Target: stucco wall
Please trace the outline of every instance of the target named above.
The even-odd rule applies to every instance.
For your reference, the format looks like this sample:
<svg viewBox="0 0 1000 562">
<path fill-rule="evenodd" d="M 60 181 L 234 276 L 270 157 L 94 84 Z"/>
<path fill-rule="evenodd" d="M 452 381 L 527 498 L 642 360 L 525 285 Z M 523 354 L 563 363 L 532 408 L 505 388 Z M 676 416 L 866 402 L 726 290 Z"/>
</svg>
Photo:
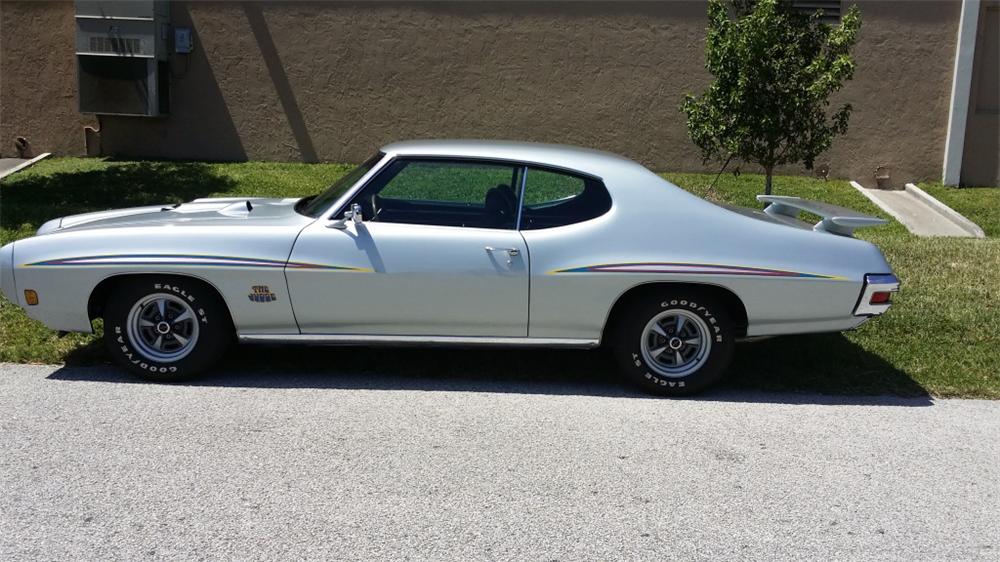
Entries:
<svg viewBox="0 0 1000 562">
<path fill-rule="evenodd" d="M 0 5 L 0 156 L 17 156 L 13 140 L 19 136 L 26 136 L 34 153 L 53 152 L 64 154 L 81 154 L 83 150 L 83 126 L 95 120 L 77 113 L 73 10 L 72 3 L 22 2 L 2 1 Z"/>
<path fill-rule="evenodd" d="M 858 65 L 855 77 L 837 97 L 854 106 L 848 135 L 836 141 L 828 156 L 833 175 L 857 179 L 867 185 L 873 184 L 874 168 L 887 165 L 897 186 L 908 181 L 941 180 L 959 15 L 961 2 L 858 0 L 857 4 L 862 12 L 863 26 L 855 52 Z"/>
<path fill-rule="evenodd" d="M 172 115 L 161 119 L 103 117 L 102 147 L 106 154 L 228 160 L 253 159 L 359 161 L 382 143 L 402 138 L 441 137 L 507 138 L 576 144 L 619 152 L 657 169 L 705 170 L 686 134 L 683 116 L 678 109 L 683 93 L 699 91 L 710 80 L 703 67 L 705 11 L 704 2 L 554 2 L 390 4 L 176 2 L 171 6 L 174 24 L 194 27 L 197 48 L 189 60 L 173 55 Z M 818 161 L 830 163 L 832 175 L 870 181 L 876 165 L 889 166 L 895 181 L 940 177 L 959 3 L 861 1 L 864 26 L 856 53 L 860 65 L 854 81 L 838 97 L 855 105 L 849 135 Z M 28 8 L 7 0 L 0 5 L 4 27 L 3 151 L 8 152 L 14 134 L 22 134 L 51 151 L 81 153 L 80 122 L 72 101 L 72 6 L 68 4 Z M 45 35 L 46 48 L 35 51 L 32 63 L 6 49 L 9 28 L 21 40 Z M 49 80 L 54 73 L 59 102 L 38 101 L 26 91 L 32 82 Z M 7 124 L 8 104 L 59 109 Z M 26 11 L 37 14 L 28 21 L 17 16 Z"/>
</svg>

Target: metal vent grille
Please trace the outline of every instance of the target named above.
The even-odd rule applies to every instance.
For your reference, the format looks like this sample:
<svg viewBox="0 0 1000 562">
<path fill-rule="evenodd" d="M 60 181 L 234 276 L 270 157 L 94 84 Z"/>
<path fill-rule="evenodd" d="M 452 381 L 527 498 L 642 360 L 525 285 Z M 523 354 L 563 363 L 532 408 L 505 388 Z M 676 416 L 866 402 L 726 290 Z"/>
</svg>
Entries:
<svg viewBox="0 0 1000 562">
<path fill-rule="evenodd" d="M 136 38 L 106 37 L 93 36 L 89 38 L 89 47 L 91 52 L 100 53 L 129 54 L 137 54 L 142 52 L 141 41 Z"/>
<path fill-rule="evenodd" d="M 835 25 L 840 23 L 841 13 L 841 0 L 792 0 L 791 5 L 792 9 L 806 15 L 811 15 L 817 11 L 821 12 L 820 20 L 825 23 Z"/>
</svg>

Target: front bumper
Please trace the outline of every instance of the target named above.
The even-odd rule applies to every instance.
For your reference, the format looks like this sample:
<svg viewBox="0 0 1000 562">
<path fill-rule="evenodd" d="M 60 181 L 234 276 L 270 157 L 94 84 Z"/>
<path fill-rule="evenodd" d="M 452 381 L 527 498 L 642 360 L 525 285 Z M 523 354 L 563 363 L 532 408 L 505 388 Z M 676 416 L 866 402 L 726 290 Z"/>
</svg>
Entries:
<svg viewBox="0 0 1000 562">
<path fill-rule="evenodd" d="M 854 311 L 854 316 L 874 316 L 884 314 L 890 307 L 892 302 L 876 303 L 871 303 L 872 298 L 875 293 L 884 292 L 896 293 L 899 289 L 900 283 L 894 274 L 866 274 L 864 286 Z"/>
<path fill-rule="evenodd" d="M 0 248 L 0 289 L 5 297 L 14 304 L 18 304 L 16 292 L 14 273 L 13 254 L 14 243 L 12 242 Z"/>
</svg>

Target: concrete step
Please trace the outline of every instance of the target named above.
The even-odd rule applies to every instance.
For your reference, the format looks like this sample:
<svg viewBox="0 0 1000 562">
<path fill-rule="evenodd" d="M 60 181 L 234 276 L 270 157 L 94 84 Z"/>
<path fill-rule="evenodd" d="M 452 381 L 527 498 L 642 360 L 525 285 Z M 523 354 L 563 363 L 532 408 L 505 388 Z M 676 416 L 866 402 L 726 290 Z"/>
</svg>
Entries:
<svg viewBox="0 0 1000 562">
<path fill-rule="evenodd" d="M 918 236 L 931 237 L 936 236 L 985 238 L 983 231 L 971 221 L 912 184 L 907 184 L 905 190 L 890 190 L 868 189 L 853 181 L 851 185 L 906 227 L 910 232 Z"/>
</svg>

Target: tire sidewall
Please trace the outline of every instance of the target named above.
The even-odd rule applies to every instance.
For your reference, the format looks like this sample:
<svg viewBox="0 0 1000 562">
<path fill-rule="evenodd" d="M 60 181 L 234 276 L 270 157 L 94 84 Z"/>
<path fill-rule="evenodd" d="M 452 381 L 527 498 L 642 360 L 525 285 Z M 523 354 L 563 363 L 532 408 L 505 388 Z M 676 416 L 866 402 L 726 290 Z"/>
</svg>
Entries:
<svg viewBox="0 0 1000 562">
<path fill-rule="evenodd" d="M 685 395 L 697 392 L 712 384 L 721 378 L 732 357 L 735 341 L 733 325 L 724 308 L 708 296 L 691 293 L 679 293 L 671 296 L 652 296 L 639 299 L 629 307 L 617 330 L 616 351 L 623 374 L 631 381 L 645 390 L 655 393 L 673 395 Z M 707 360 L 698 370 L 683 377 L 667 377 L 650 368 L 643 357 L 641 342 L 646 325 L 655 315 L 671 310 L 683 310 L 694 314 L 707 325 L 712 342 Z"/>
<path fill-rule="evenodd" d="M 104 318 L 105 340 L 109 351 L 115 361 L 132 372 L 147 379 L 163 381 L 173 381 L 186 379 L 202 371 L 214 362 L 223 354 L 229 339 L 229 326 L 228 315 L 214 292 L 197 282 L 176 278 L 153 277 L 125 281 L 113 292 L 105 309 Z M 184 301 L 193 309 L 198 322 L 198 338 L 191 352 L 180 359 L 170 362 L 160 362 L 145 356 L 131 340 L 127 326 L 130 310 L 142 299 L 157 293 L 169 294 Z"/>
</svg>

